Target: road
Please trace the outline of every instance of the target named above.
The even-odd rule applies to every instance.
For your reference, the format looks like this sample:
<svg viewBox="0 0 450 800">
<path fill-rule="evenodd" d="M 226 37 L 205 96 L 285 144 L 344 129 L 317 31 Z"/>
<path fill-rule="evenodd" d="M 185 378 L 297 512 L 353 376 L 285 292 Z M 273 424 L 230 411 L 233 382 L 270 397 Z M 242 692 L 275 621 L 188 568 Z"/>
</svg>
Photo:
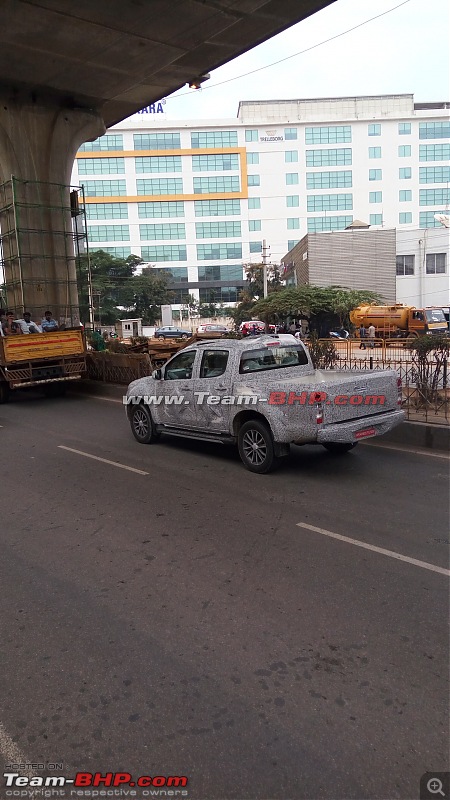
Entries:
<svg viewBox="0 0 450 800">
<path fill-rule="evenodd" d="M 448 459 L 435 451 L 416 453 L 364 444 L 343 458 L 334 458 L 321 448 L 294 448 L 286 466 L 271 476 L 247 473 L 233 448 L 166 438 L 154 446 L 139 446 L 131 436 L 121 402 L 76 394 L 51 401 L 31 392 L 0 408 L 3 472 L 0 576 L 1 606 L 0 760 L 64 764 L 59 773 L 72 778 L 77 770 L 188 777 L 189 800 L 333 800 L 419 797 L 419 780 L 423 772 L 448 769 L 448 559 Z M 402 556 L 406 560 L 330 536 L 330 532 Z"/>
</svg>

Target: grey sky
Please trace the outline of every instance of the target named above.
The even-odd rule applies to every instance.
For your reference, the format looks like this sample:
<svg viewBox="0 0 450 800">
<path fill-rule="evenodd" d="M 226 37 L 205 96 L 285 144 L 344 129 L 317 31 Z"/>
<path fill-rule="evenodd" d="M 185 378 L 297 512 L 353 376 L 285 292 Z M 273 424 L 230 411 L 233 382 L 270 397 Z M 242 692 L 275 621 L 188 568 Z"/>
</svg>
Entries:
<svg viewBox="0 0 450 800">
<path fill-rule="evenodd" d="M 327 8 L 213 72 L 202 90 L 190 90 L 186 87 L 167 99 L 165 110 L 169 119 L 236 118 L 239 100 L 306 98 L 403 93 L 413 93 L 417 102 L 449 100 L 449 0 L 410 0 L 395 10 L 335 40 L 273 66 L 268 65 L 306 49 L 399 5 L 402 0 L 338 0 Z M 264 70 L 245 76 L 247 72 L 267 66 Z"/>
</svg>

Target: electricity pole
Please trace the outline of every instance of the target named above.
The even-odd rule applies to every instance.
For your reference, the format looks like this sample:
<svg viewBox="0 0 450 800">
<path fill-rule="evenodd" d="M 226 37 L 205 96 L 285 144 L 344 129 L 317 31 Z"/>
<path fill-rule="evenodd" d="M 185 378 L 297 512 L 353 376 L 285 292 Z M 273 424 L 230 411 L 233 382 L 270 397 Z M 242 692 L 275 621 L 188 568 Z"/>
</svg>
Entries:
<svg viewBox="0 0 450 800">
<path fill-rule="evenodd" d="M 263 274 L 263 298 L 267 297 L 268 291 L 267 263 L 267 250 L 266 241 L 267 240 L 263 239 L 262 252 Z"/>
</svg>

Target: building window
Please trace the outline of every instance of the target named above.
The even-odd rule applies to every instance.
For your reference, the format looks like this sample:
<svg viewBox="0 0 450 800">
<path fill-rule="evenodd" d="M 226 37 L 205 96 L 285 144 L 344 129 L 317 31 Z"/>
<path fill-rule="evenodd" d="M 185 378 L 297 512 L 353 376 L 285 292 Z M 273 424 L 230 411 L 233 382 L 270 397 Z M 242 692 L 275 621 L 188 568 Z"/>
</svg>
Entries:
<svg viewBox="0 0 450 800">
<path fill-rule="evenodd" d="M 408 168 L 399 168 L 399 179 L 411 179 L 412 175 L 412 171 L 411 167 L 406 167 Z"/>
<path fill-rule="evenodd" d="M 410 157 L 411 155 L 411 145 L 400 145 L 398 148 L 398 156 L 401 157 Z"/>
<path fill-rule="evenodd" d="M 337 149 L 328 149 L 306 150 L 306 167 L 325 166 L 344 166 L 352 164 L 352 150 L 349 148 L 341 148 Z"/>
<path fill-rule="evenodd" d="M 225 216 L 240 215 L 241 212 L 240 199 L 230 199 L 228 200 L 218 199 L 216 200 L 212 200 L 194 201 L 195 216 Z"/>
<path fill-rule="evenodd" d="M 156 245 L 156 246 L 141 247 L 141 256 L 144 261 L 149 262 L 161 262 L 168 261 L 172 262 L 177 261 L 187 261 L 187 250 L 185 245 Z"/>
<path fill-rule="evenodd" d="M 435 167 L 419 167 L 419 183 L 425 184 L 430 183 L 450 183 L 450 166 L 437 166 Z"/>
<path fill-rule="evenodd" d="M 307 222 L 308 228 L 308 232 L 317 232 L 339 230 L 343 230 L 351 224 L 353 220 L 353 216 L 327 216 L 323 217 L 315 217 L 309 218 Z"/>
<path fill-rule="evenodd" d="M 298 173 L 286 173 L 286 185 L 295 185 L 299 183 L 299 178 Z"/>
<path fill-rule="evenodd" d="M 182 178 L 161 178 L 157 179 L 136 179 L 137 193 L 139 195 L 154 195 L 159 196 L 166 195 L 183 194 L 183 183 Z"/>
<path fill-rule="evenodd" d="M 136 173 L 162 173 L 181 172 L 182 170 L 181 156 L 153 156 L 149 157 L 135 157 L 135 167 Z"/>
<path fill-rule="evenodd" d="M 247 163 L 250 165 L 259 164 L 259 153 L 255 152 L 250 152 L 248 153 L 247 154 Z"/>
<path fill-rule="evenodd" d="M 104 196 L 109 197 L 122 196 L 126 196 L 127 193 L 126 188 L 126 182 L 124 178 L 123 180 L 117 180 L 109 181 L 105 180 L 97 181 L 86 181 L 82 183 L 86 197 L 100 197 Z"/>
<path fill-rule="evenodd" d="M 242 291 L 242 287 L 230 286 L 224 286 L 226 287 L 206 288 L 199 288 L 199 299 L 200 303 L 208 304 L 215 303 L 217 304 L 224 303 L 238 302 L 239 295 Z"/>
<path fill-rule="evenodd" d="M 185 240 L 186 236 L 185 229 L 185 225 L 181 223 L 173 223 L 161 224 L 143 224 L 139 226 L 141 240 L 154 240 L 181 239 Z"/>
<path fill-rule="evenodd" d="M 253 232 L 257 231 L 261 231 L 261 220 L 249 220 L 248 224 L 249 228 L 249 231 Z"/>
<path fill-rule="evenodd" d="M 207 193 L 216 194 L 221 194 L 231 192 L 240 192 L 240 180 L 239 176 L 209 176 L 211 177 L 193 178 L 193 186 L 195 194 Z"/>
<path fill-rule="evenodd" d="M 261 207 L 261 199 L 256 197 L 252 198 L 248 198 L 248 209 L 251 210 L 259 210 Z"/>
<path fill-rule="evenodd" d="M 450 201 L 450 188 L 440 188 L 438 189 L 423 189 L 419 190 L 419 205 L 423 206 L 426 205 L 447 205 Z"/>
<path fill-rule="evenodd" d="M 305 142 L 307 145 L 314 144 L 325 144 L 344 143 L 352 141 L 351 126 L 322 126 L 318 127 L 305 127 Z"/>
<path fill-rule="evenodd" d="M 112 174 L 125 174 L 125 162 L 124 158 L 87 158 L 85 159 L 77 159 L 78 173 L 79 175 Z"/>
<path fill-rule="evenodd" d="M 450 160 L 450 144 L 438 144 L 434 145 L 419 145 L 419 161 L 446 161 Z"/>
<path fill-rule="evenodd" d="M 369 158 L 372 159 L 376 159 L 381 158 L 382 154 L 381 147 L 369 147 Z"/>
<path fill-rule="evenodd" d="M 237 221 L 235 222 L 211 222 L 197 223 L 195 224 L 196 232 L 196 237 L 199 239 L 212 238 L 237 238 L 241 236 L 241 223 Z"/>
<path fill-rule="evenodd" d="M 129 225 L 101 225 L 99 226 L 87 226 L 88 241 L 93 242 L 122 241 L 130 241 Z"/>
<path fill-rule="evenodd" d="M 426 255 L 426 274 L 446 274 L 446 253 L 433 253 Z"/>
<path fill-rule="evenodd" d="M 297 140 L 298 136 L 297 129 L 295 128 L 285 128 L 284 133 L 284 137 L 286 141 L 289 140 Z"/>
<path fill-rule="evenodd" d="M 249 244 L 249 249 L 250 253 L 261 253 L 262 251 L 262 241 L 251 241 Z"/>
<path fill-rule="evenodd" d="M 245 130 L 245 141 L 248 142 L 254 142 L 258 141 L 258 131 L 256 130 Z"/>
<path fill-rule="evenodd" d="M 411 134 L 411 123 L 404 123 L 404 122 L 398 124 L 398 132 L 400 135 L 404 135 Z"/>
<path fill-rule="evenodd" d="M 414 275 L 415 259 L 415 255 L 396 255 L 396 275 L 401 276 Z"/>
<path fill-rule="evenodd" d="M 369 124 L 368 127 L 368 135 L 371 136 L 380 136 L 381 134 L 381 124 L 376 123 L 378 124 Z"/>
<path fill-rule="evenodd" d="M 138 202 L 138 214 L 139 218 L 163 218 L 184 217 L 184 203 L 181 201 L 157 201 L 153 202 Z"/>
<path fill-rule="evenodd" d="M 106 253 L 114 257 L 119 258 L 126 258 L 131 255 L 131 247 L 102 247 L 100 248 L 91 248 L 91 253 L 101 251 Z"/>
<path fill-rule="evenodd" d="M 442 227 L 441 223 L 435 219 L 435 215 L 446 214 L 447 212 L 443 210 L 432 210 L 434 211 L 422 212 L 419 213 L 419 228 L 429 228 Z"/>
<path fill-rule="evenodd" d="M 307 189 L 321 189 L 344 188 L 348 188 L 352 187 L 352 171 L 342 170 L 341 171 L 308 173 L 306 175 L 306 183 Z"/>
<path fill-rule="evenodd" d="M 294 163 L 298 162 L 298 153 L 297 149 L 292 151 L 285 151 L 285 163 Z"/>
<path fill-rule="evenodd" d="M 369 221 L 370 225 L 372 225 L 381 226 L 383 223 L 383 219 L 382 214 L 370 214 Z"/>
<path fill-rule="evenodd" d="M 212 244 L 197 245 L 197 260 L 202 261 L 236 259 L 242 258 L 242 247 L 241 243 L 210 243 Z"/>
<path fill-rule="evenodd" d="M 412 212 L 400 212 L 399 215 L 399 224 L 408 224 L 412 223 Z"/>
<path fill-rule="evenodd" d="M 327 194 L 323 195 L 309 195 L 307 198 L 307 212 L 337 210 L 352 210 L 353 206 L 353 198 L 352 194 Z"/>
<path fill-rule="evenodd" d="M 450 122 L 432 122 L 428 123 L 419 123 L 419 139 L 427 139 L 450 138 Z"/>
<path fill-rule="evenodd" d="M 200 265 L 198 268 L 198 281 L 243 281 L 243 268 L 241 264 L 236 265 Z"/>
<path fill-rule="evenodd" d="M 382 202 L 382 194 L 381 190 L 376 192 L 370 192 L 369 195 L 369 203 L 378 203 Z"/>
<path fill-rule="evenodd" d="M 250 174 L 247 176 L 248 186 L 251 187 L 256 186 L 260 186 L 260 176 L 256 174 Z"/>
<path fill-rule="evenodd" d="M 123 150 L 123 138 L 122 134 L 107 134 L 98 138 L 92 142 L 86 142 L 79 148 L 79 152 L 88 152 L 111 151 L 119 151 Z"/>
<path fill-rule="evenodd" d="M 290 230 L 299 229 L 300 227 L 300 222 L 299 218 L 288 218 L 287 221 L 287 229 Z"/>
<path fill-rule="evenodd" d="M 369 181 L 373 181 L 382 180 L 382 170 L 380 169 L 370 169 L 369 172 Z"/>
<path fill-rule="evenodd" d="M 300 240 L 296 239 L 294 240 L 288 240 L 287 250 L 289 251 L 298 244 Z"/>
<path fill-rule="evenodd" d="M 201 132 L 191 132 L 191 147 L 196 149 L 213 148 L 238 147 L 238 140 L 237 131 L 205 131 Z"/>
<path fill-rule="evenodd" d="M 134 150 L 154 150 L 181 149 L 181 144 L 180 133 L 148 133 L 144 134 L 134 134 Z"/>
<path fill-rule="evenodd" d="M 289 208 L 295 207 L 299 207 L 299 196 L 297 195 L 293 195 L 291 196 L 287 196 L 286 199 L 286 206 Z"/>
<path fill-rule="evenodd" d="M 193 172 L 205 171 L 209 172 L 218 171 L 237 171 L 239 168 L 239 156 L 235 153 L 226 153 L 222 154 L 213 154 L 192 156 L 192 168 Z"/>
<path fill-rule="evenodd" d="M 156 273 L 160 275 L 168 278 L 170 284 L 177 283 L 188 282 L 188 267 L 163 267 L 155 270 Z"/>
<path fill-rule="evenodd" d="M 399 193 L 399 202 L 407 202 L 412 201 L 412 190 L 400 190 Z"/>
<path fill-rule="evenodd" d="M 93 203 L 85 205 L 86 217 L 88 220 L 121 219 L 128 219 L 128 207 L 126 203 Z"/>
</svg>

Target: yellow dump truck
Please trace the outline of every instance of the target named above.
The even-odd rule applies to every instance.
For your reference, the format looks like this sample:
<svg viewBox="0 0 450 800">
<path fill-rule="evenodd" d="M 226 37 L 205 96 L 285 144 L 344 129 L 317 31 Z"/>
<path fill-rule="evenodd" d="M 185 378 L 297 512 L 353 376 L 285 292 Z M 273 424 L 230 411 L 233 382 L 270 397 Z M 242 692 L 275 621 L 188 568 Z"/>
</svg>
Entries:
<svg viewBox="0 0 450 800">
<path fill-rule="evenodd" d="M 350 320 L 357 329 L 363 324 L 366 329 L 372 324 L 376 330 L 376 337 L 381 339 L 414 338 L 429 334 L 438 335 L 448 333 L 448 325 L 442 308 L 417 308 L 400 304 L 390 306 L 362 305 L 350 312 Z"/>
<path fill-rule="evenodd" d="M 79 327 L 54 332 L 12 335 L 0 338 L 0 402 L 5 402 L 8 398 L 10 390 L 31 387 L 42 387 L 46 393 L 52 395 L 63 394 L 68 382 L 80 379 L 86 371 L 86 349 L 84 331 Z"/>
</svg>

